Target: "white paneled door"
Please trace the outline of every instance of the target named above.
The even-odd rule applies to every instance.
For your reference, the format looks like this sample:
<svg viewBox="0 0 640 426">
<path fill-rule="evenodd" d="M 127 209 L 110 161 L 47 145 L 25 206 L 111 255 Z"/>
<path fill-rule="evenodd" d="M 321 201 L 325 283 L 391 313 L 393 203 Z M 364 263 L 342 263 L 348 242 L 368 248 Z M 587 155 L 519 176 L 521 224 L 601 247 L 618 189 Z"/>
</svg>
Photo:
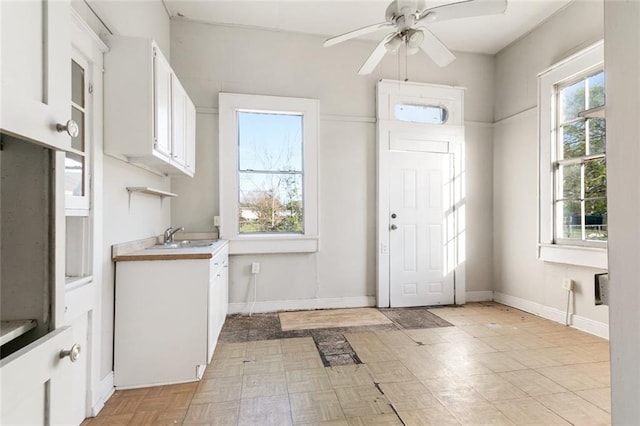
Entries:
<svg viewBox="0 0 640 426">
<path fill-rule="evenodd" d="M 449 253 L 447 246 L 452 234 L 453 216 L 451 207 L 452 191 L 452 155 L 447 153 L 395 151 L 390 153 L 389 190 L 390 301 L 390 306 L 398 307 L 452 304 L 454 300 L 454 282 L 450 259 L 453 253 Z"/>
</svg>

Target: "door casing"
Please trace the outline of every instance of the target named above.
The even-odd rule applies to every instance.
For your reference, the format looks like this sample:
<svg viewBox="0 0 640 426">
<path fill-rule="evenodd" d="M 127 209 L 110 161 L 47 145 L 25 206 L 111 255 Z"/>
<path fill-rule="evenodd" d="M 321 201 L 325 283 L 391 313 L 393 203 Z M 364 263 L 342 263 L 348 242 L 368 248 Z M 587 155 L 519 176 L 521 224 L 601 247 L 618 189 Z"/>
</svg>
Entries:
<svg viewBox="0 0 640 426">
<path fill-rule="evenodd" d="M 453 238 L 452 243 L 454 247 L 455 304 L 464 304 L 466 300 L 466 287 L 464 233 L 465 228 L 464 139 L 464 88 L 431 84 L 381 80 L 377 86 L 377 215 L 376 257 L 377 261 L 376 294 L 378 307 L 390 307 L 390 264 L 389 241 L 390 213 L 389 209 L 390 193 L 389 183 L 390 175 L 390 155 L 391 151 L 450 153 L 453 158 Z M 394 115 L 394 106 L 400 103 L 414 105 L 433 105 L 445 107 L 448 111 L 448 118 L 444 124 L 426 124 L 400 121 Z M 411 137 L 419 132 L 422 136 L 419 141 Z"/>
</svg>

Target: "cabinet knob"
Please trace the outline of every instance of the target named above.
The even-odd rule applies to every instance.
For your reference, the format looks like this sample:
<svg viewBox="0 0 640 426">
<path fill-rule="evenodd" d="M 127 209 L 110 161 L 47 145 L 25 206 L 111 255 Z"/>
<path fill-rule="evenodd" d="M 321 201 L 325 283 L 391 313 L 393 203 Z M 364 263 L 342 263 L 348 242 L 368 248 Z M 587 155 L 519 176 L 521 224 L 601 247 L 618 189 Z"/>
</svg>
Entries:
<svg viewBox="0 0 640 426">
<path fill-rule="evenodd" d="M 393 223 L 390 227 L 391 230 L 396 230 L 397 228 L 398 227 L 394 224 Z"/>
<path fill-rule="evenodd" d="M 79 134 L 79 127 L 77 123 L 73 120 L 71 119 L 64 124 L 59 124 L 61 123 L 56 124 L 56 130 L 61 133 L 63 132 L 67 132 L 70 136 L 74 138 L 78 136 Z"/>
<path fill-rule="evenodd" d="M 70 350 L 62 350 L 59 355 L 61 359 L 66 357 L 68 356 L 69 357 L 71 362 L 75 362 L 79 359 L 81 351 L 81 348 L 79 344 L 74 344 L 71 348 Z"/>
</svg>

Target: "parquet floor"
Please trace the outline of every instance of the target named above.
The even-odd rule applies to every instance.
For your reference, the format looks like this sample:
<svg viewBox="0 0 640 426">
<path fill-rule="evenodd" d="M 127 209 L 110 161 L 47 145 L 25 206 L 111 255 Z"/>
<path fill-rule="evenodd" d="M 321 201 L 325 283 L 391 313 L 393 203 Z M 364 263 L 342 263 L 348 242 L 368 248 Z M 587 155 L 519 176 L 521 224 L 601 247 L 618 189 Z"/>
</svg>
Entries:
<svg viewBox="0 0 640 426">
<path fill-rule="evenodd" d="M 312 336 L 220 343 L 202 381 L 195 383 L 122 391 L 117 391 L 97 417 L 84 422 L 90 426 L 103 425 L 357 425 L 538 424 L 587 425 L 610 424 L 609 348 L 606 340 L 494 303 L 437 308 L 429 310 L 454 326 L 450 327 L 385 329 L 379 331 L 345 332 L 344 336 L 362 364 L 324 366 Z"/>
</svg>

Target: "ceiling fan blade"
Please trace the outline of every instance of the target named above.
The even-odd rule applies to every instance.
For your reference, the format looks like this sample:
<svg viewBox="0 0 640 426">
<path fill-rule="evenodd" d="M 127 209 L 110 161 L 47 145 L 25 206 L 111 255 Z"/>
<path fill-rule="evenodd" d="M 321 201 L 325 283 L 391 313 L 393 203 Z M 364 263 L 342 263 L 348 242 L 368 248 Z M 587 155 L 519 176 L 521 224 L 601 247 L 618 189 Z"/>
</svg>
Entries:
<svg viewBox="0 0 640 426">
<path fill-rule="evenodd" d="M 370 74 L 376 67 L 382 59 L 387 52 L 385 44 L 395 37 L 398 33 L 390 33 L 379 43 L 362 66 L 358 72 L 358 74 L 363 75 Z"/>
<path fill-rule="evenodd" d="M 497 14 L 502 14 L 506 10 L 507 4 L 507 0 L 468 0 L 439 6 L 424 10 L 419 18 L 419 22 L 436 22 L 477 16 Z"/>
<path fill-rule="evenodd" d="M 424 39 L 420 47 L 438 66 L 443 67 L 455 60 L 455 56 L 437 37 L 437 36 L 427 29 L 423 27 L 421 29 L 424 35 Z"/>
<path fill-rule="evenodd" d="M 351 31 L 347 33 L 330 38 L 325 41 L 323 45 L 324 47 L 328 47 L 348 40 L 354 38 L 364 35 L 386 28 L 394 27 L 395 24 L 391 22 L 382 22 Z"/>
</svg>

